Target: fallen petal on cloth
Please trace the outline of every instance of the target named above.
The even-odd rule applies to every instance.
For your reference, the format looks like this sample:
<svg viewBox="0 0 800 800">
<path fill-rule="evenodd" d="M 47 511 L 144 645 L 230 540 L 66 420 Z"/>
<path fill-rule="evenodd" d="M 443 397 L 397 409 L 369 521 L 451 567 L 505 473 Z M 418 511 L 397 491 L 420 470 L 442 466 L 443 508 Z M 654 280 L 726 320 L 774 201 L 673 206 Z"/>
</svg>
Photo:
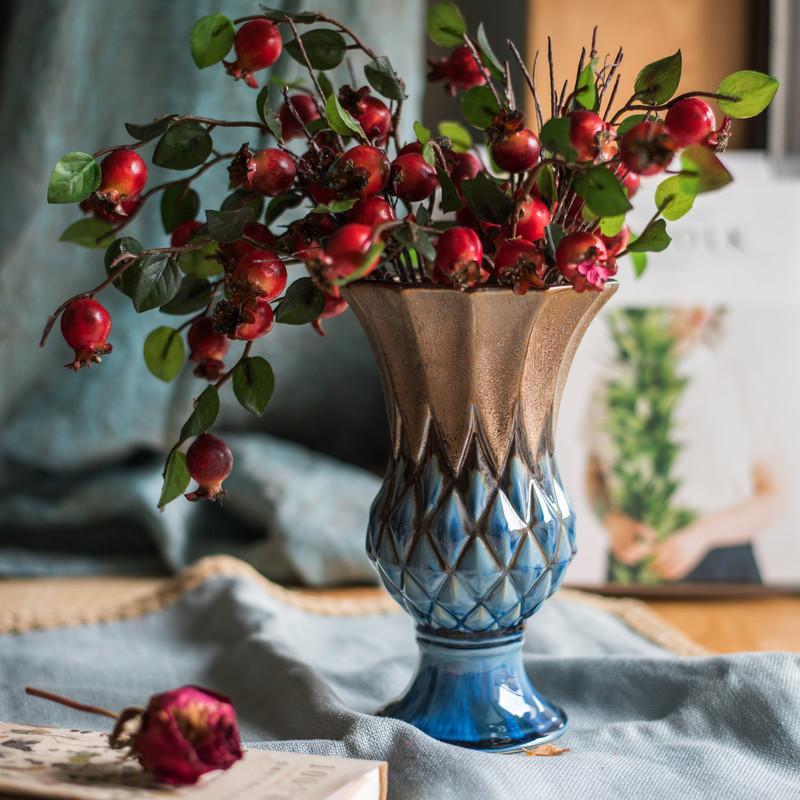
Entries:
<svg viewBox="0 0 800 800">
<path fill-rule="evenodd" d="M 390 800 L 502 800 L 554 796 L 580 798 L 725 798 L 729 800 L 798 796 L 800 789 L 800 656 L 783 653 L 681 658 L 643 637 L 603 607 L 569 594 L 551 599 L 527 626 L 526 665 L 538 689 L 568 710 L 571 728 L 555 746 L 571 750 L 567 758 L 532 758 L 475 752 L 437 742 L 403 722 L 374 716 L 374 712 L 405 688 L 417 660 L 411 619 L 387 606 L 341 606 L 348 616 L 336 616 L 332 606 L 314 612 L 290 594 L 244 574 L 217 574 L 190 584 L 182 595 L 163 595 L 163 602 L 145 603 L 128 619 L 0 636 L 0 718 L 14 722 L 68 727 L 86 724 L 83 716 L 66 708 L 43 705 L 22 692 L 28 682 L 105 707 L 123 707 L 179 683 L 195 683 L 231 697 L 246 743 L 255 748 L 388 760 Z"/>
</svg>

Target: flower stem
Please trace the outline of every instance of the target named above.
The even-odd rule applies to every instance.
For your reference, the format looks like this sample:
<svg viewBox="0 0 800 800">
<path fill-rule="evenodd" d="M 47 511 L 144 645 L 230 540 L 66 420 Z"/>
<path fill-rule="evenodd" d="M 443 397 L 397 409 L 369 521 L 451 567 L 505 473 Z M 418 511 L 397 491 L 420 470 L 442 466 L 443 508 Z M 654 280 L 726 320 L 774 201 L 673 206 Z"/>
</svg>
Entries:
<svg viewBox="0 0 800 800">
<path fill-rule="evenodd" d="M 102 707 L 80 703 L 69 698 L 40 689 L 28 686 L 25 689 L 26 694 L 60 704 L 82 712 L 91 713 L 106 716 L 113 719 L 118 719 L 119 715 L 114 712 Z"/>
</svg>

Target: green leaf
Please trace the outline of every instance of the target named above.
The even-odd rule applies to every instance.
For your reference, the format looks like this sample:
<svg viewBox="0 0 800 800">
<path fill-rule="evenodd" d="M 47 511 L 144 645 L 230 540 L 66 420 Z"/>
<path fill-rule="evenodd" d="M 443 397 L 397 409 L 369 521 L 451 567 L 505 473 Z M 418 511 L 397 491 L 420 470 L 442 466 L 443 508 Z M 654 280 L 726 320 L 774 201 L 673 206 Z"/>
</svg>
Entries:
<svg viewBox="0 0 800 800">
<path fill-rule="evenodd" d="M 160 307 L 160 311 L 167 314 L 181 316 L 196 312 L 207 306 L 212 294 L 212 287 L 208 280 L 199 278 L 188 273 L 183 278 L 177 293 L 169 302 Z"/>
<path fill-rule="evenodd" d="M 570 143 L 570 120 L 567 118 L 553 118 L 544 124 L 540 132 L 540 137 L 543 148 L 551 153 L 559 155 L 568 162 L 576 161 L 577 157 L 577 153 Z"/>
<path fill-rule="evenodd" d="M 147 142 L 162 135 L 171 125 L 176 115 L 163 115 L 155 119 L 150 123 L 143 124 L 125 123 L 125 128 L 132 137 L 142 142 Z"/>
<path fill-rule="evenodd" d="M 749 70 L 743 70 L 731 74 L 725 77 L 720 84 L 716 93 L 736 97 L 738 100 L 718 100 L 719 108 L 728 116 L 739 119 L 753 117 L 764 111 L 771 102 L 779 87 L 778 80 L 767 74 Z"/>
<path fill-rule="evenodd" d="M 420 122 L 416 120 L 413 124 L 413 129 L 418 141 L 423 145 L 427 144 L 431 137 L 431 131 Z"/>
<path fill-rule="evenodd" d="M 483 61 L 495 79 L 502 80 L 504 74 L 504 70 L 503 66 L 493 50 L 486 34 L 483 21 L 479 23 L 476 35 L 477 43 Z"/>
<path fill-rule="evenodd" d="M 275 322 L 294 325 L 301 325 L 314 321 L 324 309 L 325 301 L 325 296 L 314 284 L 310 278 L 304 277 L 293 282 L 289 287 L 284 298 L 277 307 L 275 314 Z"/>
<path fill-rule="evenodd" d="M 285 211 L 299 206 L 303 202 L 304 196 L 288 192 L 276 196 L 269 201 L 265 214 L 264 222 L 268 227 L 279 218 Z"/>
<path fill-rule="evenodd" d="M 329 29 L 315 29 L 302 34 L 300 38 L 311 66 L 315 69 L 322 70 L 335 69 L 342 61 L 346 52 L 347 44 L 344 38 L 339 32 Z M 297 41 L 293 39 L 284 46 L 285 51 L 296 61 L 302 65 L 306 64 Z"/>
<path fill-rule="evenodd" d="M 594 110 L 597 100 L 595 81 L 595 60 L 593 59 L 584 67 L 579 76 L 574 101 L 580 106 L 585 109 Z"/>
<path fill-rule="evenodd" d="M 271 365 L 262 357 L 250 357 L 238 363 L 234 369 L 232 381 L 234 394 L 244 408 L 256 416 L 262 416 L 273 394 L 275 383 L 275 378 Z"/>
<path fill-rule="evenodd" d="M 190 484 L 190 475 L 188 469 L 186 455 L 179 451 L 174 451 L 170 456 L 167 462 L 162 490 L 158 504 L 159 510 L 184 493 Z"/>
<path fill-rule="evenodd" d="M 327 99 L 325 106 L 325 115 L 331 128 L 337 133 L 344 136 L 350 136 L 355 135 L 367 142 L 367 138 L 360 125 L 353 116 L 342 107 L 335 93 Z"/>
<path fill-rule="evenodd" d="M 126 271 L 126 275 L 131 272 L 131 295 L 136 312 L 141 313 L 165 304 L 175 296 L 180 286 L 182 275 L 177 263 L 165 254 L 151 254 L 139 260 L 135 266 Z"/>
<path fill-rule="evenodd" d="M 215 421 L 219 412 L 220 402 L 217 389 L 210 384 L 200 395 L 195 402 L 194 410 L 181 429 L 180 438 L 181 442 L 200 435 L 208 430 Z"/>
<path fill-rule="evenodd" d="M 429 10 L 427 16 L 427 34 L 434 43 L 443 47 L 454 47 L 463 43 L 463 35 L 466 31 L 466 24 L 462 14 L 458 7 L 453 2 L 443 2 L 433 5 Z"/>
<path fill-rule="evenodd" d="M 216 241 L 225 243 L 236 241 L 242 237 L 245 225 L 255 220 L 255 210 L 250 206 L 244 206 L 238 209 L 223 211 L 207 210 L 206 215 L 209 235 Z"/>
<path fill-rule="evenodd" d="M 461 209 L 464 203 L 454 183 L 448 173 L 439 166 L 436 170 L 441 190 L 441 208 L 442 212 L 447 213 Z"/>
<path fill-rule="evenodd" d="M 548 259 L 551 263 L 555 263 L 555 252 L 558 245 L 567 233 L 564 227 L 556 223 L 550 223 L 545 229 L 545 239 L 548 251 Z"/>
<path fill-rule="evenodd" d="M 183 339 L 176 329 L 166 326 L 162 326 L 152 331 L 145 339 L 143 352 L 145 363 L 149 371 L 156 377 L 165 382 L 170 382 L 179 374 L 185 362 L 186 357 Z"/>
<path fill-rule="evenodd" d="M 429 165 L 434 166 L 436 165 L 436 155 L 433 147 L 432 142 L 429 141 L 423 146 L 422 151 L 422 155 L 424 159 Z"/>
<path fill-rule="evenodd" d="M 620 233 L 625 223 L 625 214 L 621 214 L 616 216 L 606 217 L 600 219 L 599 227 L 601 232 L 604 236 L 613 237 Z"/>
<path fill-rule="evenodd" d="M 494 118 L 499 111 L 499 107 L 490 89 L 484 84 L 470 89 L 463 94 L 461 100 L 461 110 L 464 118 L 471 126 L 484 130 L 491 124 Z"/>
<path fill-rule="evenodd" d="M 270 94 L 270 88 L 267 84 L 259 92 L 256 99 L 256 109 L 259 117 L 267 126 L 272 134 L 278 141 L 282 141 L 282 125 L 278 116 L 273 109 L 269 102 Z"/>
<path fill-rule="evenodd" d="M 325 100 L 332 94 L 334 93 L 334 89 L 330 80 L 324 72 L 321 71 L 317 73 L 317 80 L 324 96 Z"/>
<path fill-rule="evenodd" d="M 599 217 L 608 217 L 626 213 L 632 206 L 620 181 L 609 169 L 599 165 L 590 168 L 587 172 L 577 177 L 573 183 L 573 189 L 586 203 L 594 214 Z"/>
<path fill-rule="evenodd" d="M 107 275 L 112 273 L 112 265 L 123 253 L 129 254 L 133 257 L 142 253 L 144 248 L 137 240 L 131 237 L 122 237 L 112 242 L 108 247 L 104 256 L 104 262 Z M 112 283 L 116 288 L 128 296 L 132 297 L 135 266 L 131 266 Z M 123 259 L 113 267 L 114 271 L 122 265 Z"/>
<path fill-rule="evenodd" d="M 473 142 L 470 132 L 459 123 L 455 121 L 441 121 L 438 126 L 438 131 L 441 136 L 449 137 L 453 151 L 462 152 L 469 150 L 472 146 Z"/>
<path fill-rule="evenodd" d="M 539 169 L 536 178 L 536 186 L 543 202 L 551 208 L 553 203 L 557 198 L 557 187 L 555 174 L 555 170 L 551 164 L 546 164 Z"/>
<path fill-rule="evenodd" d="M 653 105 L 660 105 L 667 102 L 674 94 L 680 82 L 682 63 L 681 51 L 679 50 L 672 55 L 646 65 L 639 73 L 635 81 L 634 88 L 637 97 L 646 104 Z"/>
<path fill-rule="evenodd" d="M 335 200 L 327 204 L 318 204 L 313 208 L 311 213 L 319 214 L 322 213 L 343 213 L 350 210 L 358 201 L 358 198 L 347 198 L 349 199 Z"/>
<path fill-rule="evenodd" d="M 645 120 L 648 116 L 645 114 L 634 114 L 624 118 L 617 127 L 617 136 L 620 137 L 629 130 Z"/>
<path fill-rule="evenodd" d="M 180 224 L 195 219 L 198 213 L 200 205 L 200 198 L 196 191 L 185 182 L 181 182 L 167 187 L 162 194 L 160 208 L 162 223 L 166 233 L 172 233 Z"/>
<path fill-rule="evenodd" d="M 514 206 L 513 199 L 482 171 L 473 179 L 461 182 L 461 190 L 470 209 L 479 219 L 499 224 L 504 223 L 508 218 Z"/>
<path fill-rule="evenodd" d="M 666 222 L 661 218 L 650 223 L 638 237 L 628 245 L 628 251 L 632 253 L 641 252 L 660 252 L 664 250 L 669 246 L 671 239 L 666 230 Z"/>
<path fill-rule="evenodd" d="M 731 182 L 733 178 L 726 168 L 712 150 L 702 145 L 697 145 L 686 148 L 682 153 L 681 158 L 682 169 L 679 175 L 681 188 L 685 194 L 696 194 L 716 190 Z"/>
<path fill-rule="evenodd" d="M 655 193 L 655 203 L 664 218 L 671 221 L 676 220 L 685 215 L 692 208 L 696 195 L 685 190 L 680 175 L 674 175 L 659 183 Z"/>
<path fill-rule="evenodd" d="M 396 73 L 387 57 L 381 56 L 365 65 L 364 70 L 367 81 L 381 95 L 389 99 L 401 102 L 407 98 L 404 82 Z"/>
<path fill-rule="evenodd" d="M 234 43 L 235 30 L 232 21 L 220 12 L 202 18 L 195 23 L 190 36 L 190 44 L 192 56 L 197 67 L 201 69 L 208 67 L 220 61 L 227 55 Z"/>
<path fill-rule="evenodd" d="M 59 241 L 68 242 L 94 249 L 103 249 L 107 246 L 105 241 L 97 242 L 99 238 L 106 237 L 113 229 L 112 225 L 106 220 L 92 217 L 79 220 L 69 226 L 59 237 Z"/>
<path fill-rule="evenodd" d="M 56 164 L 50 176 L 47 197 L 47 203 L 68 203 L 79 202 L 90 196 L 100 186 L 101 176 L 100 166 L 93 156 L 78 151 L 74 151 L 64 155 Z"/>
<path fill-rule="evenodd" d="M 237 189 L 224 200 L 221 206 L 221 210 L 226 211 L 230 211 L 248 207 L 252 208 L 254 213 L 254 219 L 258 219 L 261 215 L 264 209 L 264 196 L 257 192 L 253 191 L 248 191 L 240 188 Z"/>
<path fill-rule="evenodd" d="M 648 262 L 648 259 L 646 254 L 642 252 L 630 252 L 629 254 L 631 259 L 635 276 L 639 278 L 643 275 L 646 270 Z"/>
<path fill-rule="evenodd" d="M 216 242 L 208 239 L 208 235 L 201 228 L 190 241 L 189 244 L 199 244 L 205 241 L 205 246 L 199 249 L 181 253 L 178 258 L 178 264 L 181 271 L 187 275 L 192 275 L 198 278 L 207 278 L 220 274 L 223 270 L 223 266 L 217 257 L 218 247 Z"/>
<path fill-rule="evenodd" d="M 157 145 L 152 160 L 155 165 L 175 170 L 185 170 L 192 169 L 204 163 L 210 154 L 213 147 L 212 138 L 201 123 L 192 121 L 175 124 L 162 135 Z"/>
</svg>

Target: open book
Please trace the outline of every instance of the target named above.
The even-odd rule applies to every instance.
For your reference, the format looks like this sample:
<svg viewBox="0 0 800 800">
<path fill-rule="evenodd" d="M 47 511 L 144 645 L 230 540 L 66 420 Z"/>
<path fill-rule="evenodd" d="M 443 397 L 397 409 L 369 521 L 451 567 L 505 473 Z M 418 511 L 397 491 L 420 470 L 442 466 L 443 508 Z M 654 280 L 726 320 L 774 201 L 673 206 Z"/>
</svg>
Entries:
<svg viewBox="0 0 800 800">
<path fill-rule="evenodd" d="M 32 726 L 0 722 L 0 797 L 33 797 L 63 800 L 152 800 L 159 798 L 204 800 L 385 800 L 387 788 L 387 766 L 385 762 L 312 756 L 301 754 L 247 750 L 243 759 L 226 772 L 210 773 L 194 786 L 178 788 L 167 787 L 148 776 L 134 759 L 126 758 L 125 751 L 111 750 L 105 733 Z"/>
</svg>

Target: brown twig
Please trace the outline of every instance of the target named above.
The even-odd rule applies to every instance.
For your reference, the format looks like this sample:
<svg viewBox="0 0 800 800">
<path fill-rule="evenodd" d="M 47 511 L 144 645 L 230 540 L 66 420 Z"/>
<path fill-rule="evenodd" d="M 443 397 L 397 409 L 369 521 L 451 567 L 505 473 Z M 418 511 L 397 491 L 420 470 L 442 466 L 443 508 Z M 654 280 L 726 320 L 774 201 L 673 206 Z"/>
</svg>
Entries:
<svg viewBox="0 0 800 800">
<path fill-rule="evenodd" d="M 522 73 L 533 99 L 536 112 L 539 129 L 541 129 L 543 123 L 540 106 L 533 77 L 526 67 L 521 55 L 515 44 L 511 39 L 507 39 L 506 43 L 513 55 Z M 536 62 L 539 55 L 537 51 L 534 61 L 533 69 L 535 70 Z"/>
<path fill-rule="evenodd" d="M 554 63 L 551 37 L 547 36 L 548 52 L 548 60 L 549 68 L 550 86 L 551 108 L 551 117 L 557 117 L 557 98 L 555 84 Z"/>
<path fill-rule="evenodd" d="M 105 708 L 93 705 L 80 703 L 69 698 L 53 693 L 33 687 L 27 686 L 25 689 L 26 694 L 60 704 L 79 711 L 106 716 L 112 719 L 118 719 L 118 714 Z"/>
<path fill-rule="evenodd" d="M 504 104 L 494 85 L 489 72 L 483 62 L 479 51 L 477 47 L 468 35 L 465 32 L 462 37 L 465 43 L 469 49 L 488 87 L 491 91 L 496 102 L 499 108 L 504 108 Z"/>
<path fill-rule="evenodd" d="M 606 121 L 614 102 L 620 83 L 622 75 L 617 75 L 605 112 L 603 115 L 603 120 Z"/>
<path fill-rule="evenodd" d="M 252 340 L 247 342 L 239 359 L 233 366 L 223 374 L 213 386 L 217 391 L 232 377 L 233 373 L 238 366 L 249 357 L 249 355 L 252 350 L 254 342 Z"/>
</svg>

